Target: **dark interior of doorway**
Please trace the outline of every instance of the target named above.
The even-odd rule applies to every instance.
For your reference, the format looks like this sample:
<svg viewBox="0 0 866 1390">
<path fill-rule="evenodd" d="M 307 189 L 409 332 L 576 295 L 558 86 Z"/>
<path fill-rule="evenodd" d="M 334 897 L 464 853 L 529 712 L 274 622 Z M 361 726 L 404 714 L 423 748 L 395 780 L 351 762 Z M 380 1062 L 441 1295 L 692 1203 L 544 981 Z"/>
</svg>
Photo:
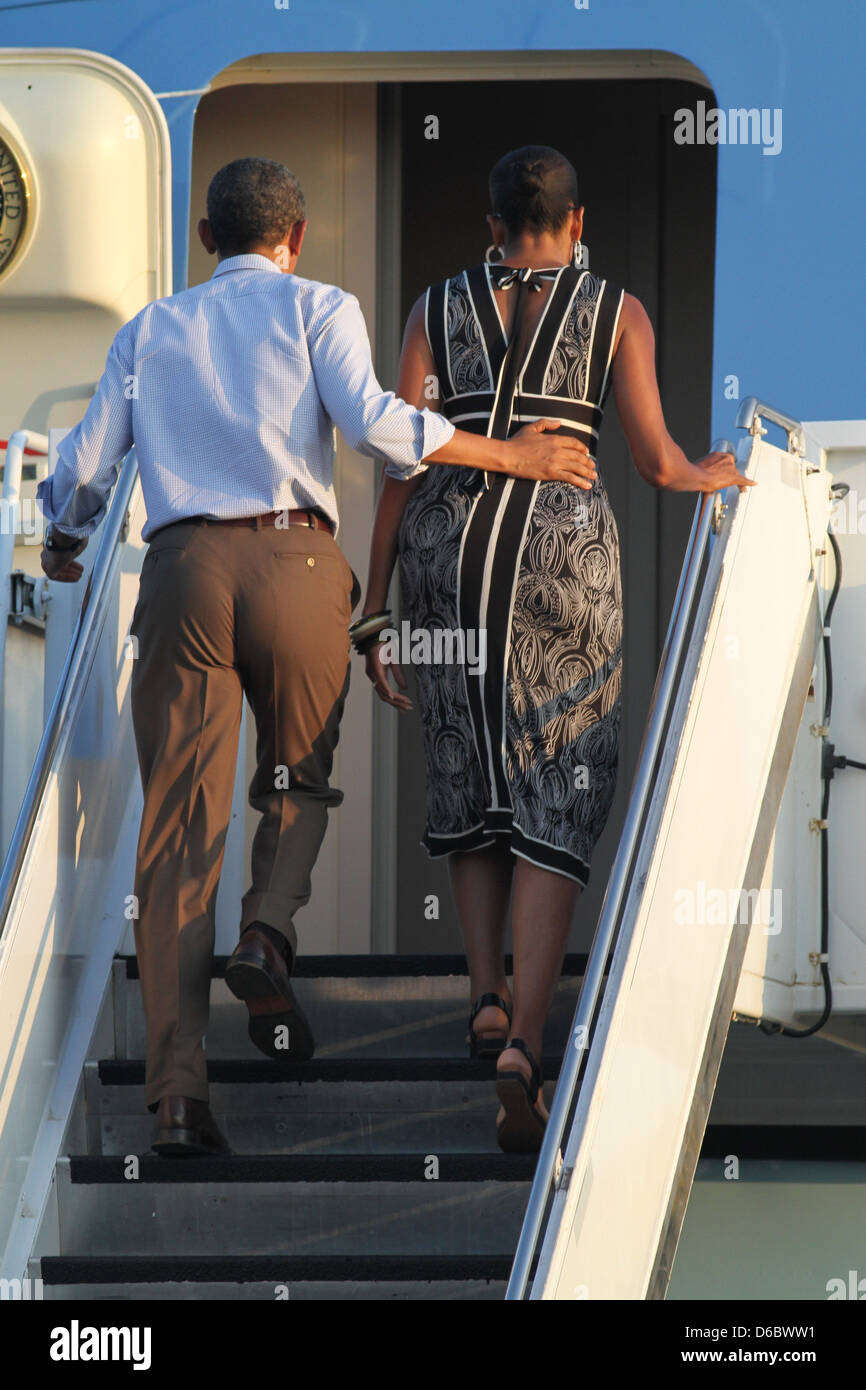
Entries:
<svg viewBox="0 0 866 1390">
<path fill-rule="evenodd" d="M 591 268 L 640 298 L 655 326 L 658 371 L 666 420 L 673 436 L 693 459 L 709 446 L 716 204 L 716 148 L 674 144 L 674 111 L 707 96 L 706 88 L 678 80 L 558 80 L 383 84 L 380 90 L 380 139 L 395 143 L 400 188 L 400 322 L 424 287 L 481 260 L 489 242 L 487 178 L 494 163 L 507 150 L 532 142 L 561 148 L 577 169 Z M 600 444 L 599 467 L 614 508 L 620 533 L 624 591 L 624 715 L 617 794 L 608 824 L 595 852 L 590 883 L 578 904 L 570 949 L 588 949 L 622 825 L 652 689 L 695 502 L 693 495 L 664 495 L 641 480 L 628 455 L 610 395 Z M 461 947 L 449 890 L 445 861 L 430 861 L 419 843 L 424 823 L 424 763 L 417 721 L 410 716 L 399 720 L 397 946 L 400 951 L 449 952 Z M 429 920 L 424 904 L 435 893 L 440 903 L 439 920 Z M 430 139 L 431 115 L 438 119 L 438 138 Z"/>
</svg>

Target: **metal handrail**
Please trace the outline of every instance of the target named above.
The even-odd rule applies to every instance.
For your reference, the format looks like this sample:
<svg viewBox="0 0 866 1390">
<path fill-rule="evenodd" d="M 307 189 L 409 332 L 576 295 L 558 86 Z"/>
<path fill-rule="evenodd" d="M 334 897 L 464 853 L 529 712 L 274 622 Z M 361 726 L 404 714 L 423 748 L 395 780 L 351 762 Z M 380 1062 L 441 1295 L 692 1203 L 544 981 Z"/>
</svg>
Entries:
<svg viewBox="0 0 866 1390">
<path fill-rule="evenodd" d="M 752 435 L 760 435 L 762 431 L 761 420 L 765 418 L 785 430 L 787 436 L 789 452 L 800 454 L 804 453 L 805 443 L 804 429 L 801 422 L 754 396 L 744 398 L 739 408 L 736 419 L 736 426 L 749 431 Z"/>
<path fill-rule="evenodd" d="M 583 1053 L 600 997 L 602 983 L 642 826 L 645 809 L 653 784 L 656 765 L 694 601 L 702 562 L 713 520 L 715 494 L 703 494 L 697 503 L 650 706 L 650 711 L 622 834 L 608 884 L 573 1019 L 570 1040 L 556 1087 L 505 1298 L 511 1302 L 523 1298 L 544 1218 L 547 1201 L 561 1172 L 561 1143 L 581 1067 Z M 712 451 L 735 453 L 734 447 L 725 439 L 712 444 Z"/>
<path fill-rule="evenodd" d="M 19 881 L 31 835 L 35 826 L 41 802 L 61 740 L 68 736 L 70 713 L 89 676 L 106 618 L 106 596 L 116 571 L 131 498 L 138 475 L 137 459 L 133 448 L 122 465 L 112 501 L 103 525 L 103 532 L 46 724 L 22 801 L 0 878 L 0 936 L 4 929 Z"/>
<path fill-rule="evenodd" d="M 25 429 L 19 429 L 12 434 L 7 443 L 3 475 L 2 502 L 4 513 L 20 505 L 20 496 L 25 450 L 29 447 L 47 451 L 49 446 L 48 438 L 40 433 Z M 9 581 L 14 559 L 15 527 L 4 525 L 0 534 L 0 701 L 2 701 L 5 666 L 5 655 L 8 621 L 10 610 L 10 590 Z"/>
</svg>

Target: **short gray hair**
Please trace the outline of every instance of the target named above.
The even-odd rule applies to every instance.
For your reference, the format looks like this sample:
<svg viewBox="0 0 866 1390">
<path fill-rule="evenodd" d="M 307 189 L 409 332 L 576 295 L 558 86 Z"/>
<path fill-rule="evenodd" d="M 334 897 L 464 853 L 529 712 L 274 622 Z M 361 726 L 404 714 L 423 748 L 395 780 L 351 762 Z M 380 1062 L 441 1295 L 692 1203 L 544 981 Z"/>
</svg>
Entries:
<svg viewBox="0 0 866 1390">
<path fill-rule="evenodd" d="M 292 171 L 278 161 L 257 157 L 245 157 L 233 161 L 219 170 L 211 180 L 207 194 L 207 215 L 218 250 L 222 256 L 242 254 L 252 245 L 261 242 L 272 248 L 284 239 L 293 225 L 306 217 L 305 199 L 300 184 Z"/>
</svg>

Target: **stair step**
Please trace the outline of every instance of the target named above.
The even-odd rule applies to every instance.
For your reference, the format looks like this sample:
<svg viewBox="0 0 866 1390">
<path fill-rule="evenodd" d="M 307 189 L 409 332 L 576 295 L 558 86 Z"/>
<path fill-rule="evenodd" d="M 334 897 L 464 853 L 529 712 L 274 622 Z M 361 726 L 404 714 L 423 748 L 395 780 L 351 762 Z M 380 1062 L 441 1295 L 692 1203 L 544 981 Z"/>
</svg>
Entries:
<svg viewBox="0 0 866 1390">
<path fill-rule="evenodd" d="M 429 1154 L 407 1154 L 218 1155 L 165 1157 L 144 1155 L 139 1158 L 136 1181 L 140 1183 L 363 1183 L 376 1182 L 403 1183 L 425 1181 Z M 536 1154 L 450 1153 L 438 1155 L 438 1182 L 530 1182 L 536 1165 Z M 68 1160 L 72 1184 L 119 1184 L 129 1187 L 128 1162 L 121 1156 L 71 1155 Z"/>
<path fill-rule="evenodd" d="M 268 1256 L 113 1256 L 43 1257 L 41 1263 L 44 1283 L 114 1283 L 171 1281 L 218 1282 L 260 1282 L 307 1279 L 328 1283 L 346 1281 L 347 1272 L 342 1256 L 298 1256 L 277 1254 Z M 445 1279 L 508 1279 L 514 1255 L 500 1254 L 452 1256 L 418 1255 L 409 1256 L 360 1256 L 353 1259 L 352 1276 L 360 1280 L 422 1281 Z"/>
<path fill-rule="evenodd" d="M 453 973 L 346 976 L 306 975 L 299 971 L 293 979 L 294 991 L 317 1040 L 317 1057 L 403 1055 L 466 1056 L 465 1040 L 470 1002 L 467 976 Z M 246 1007 L 231 994 L 222 976 L 226 958 L 219 961 L 211 985 L 207 1046 L 211 1055 L 226 1058 L 253 1058 L 257 1053 L 247 1034 L 248 1018 Z M 145 1019 L 140 984 L 130 962 L 115 965 L 116 1055 L 142 1056 L 146 1043 Z M 550 1051 L 562 1050 L 566 1044 L 580 986 L 580 975 L 566 975 L 559 981 L 546 1026 L 546 1045 Z M 335 958 L 326 957 L 328 969 Z"/>
<path fill-rule="evenodd" d="M 317 1058 L 301 1063 L 280 1063 L 266 1059 L 212 1059 L 207 1062 L 208 1082 L 227 1084 L 271 1084 L 329 1082 L 367 1083 L 388 1082 L 491 1082 L 495 1080 L 496 1061 L 464 1058 Z M 103 1059 L 98 1062 L 99 1078 L 103 1084 L 113 1086 L 143 1085 L 144 1079 L 144 1061 L 139 1059 Z M 541 1067 L 546 1079 L 554 1080 L 559 1074 L 560 1057 L 544 1055 Z"/>
<path fill-rule="evenodd" d="M 344 1258 L 321 1256 L 282 1256 L 44 1257 L 40 1263 L 46 1298 L 127 1298 L 160 1299 L 255 1298 L 274 1302 L 279 1293 L 293 1301 L 366 1299 L 371 1300 L 503 1300 L 512 1260 L 508 1253 L 482 1256 L 354 1256 L 349 1278 Z"/>
<path fill-rule="evenodd" d="M 283 1065 L 262 1058 L 256 1061 L 212 1060 L 208 1064 L 212 1112 L 232 1149 L 241 1155 L 267 1151 L 277 1156 L 314 1151 L 336 1153 L 496 1152 L 494 1121 L 499 1106 L 495 1088 L 495 1060 L 410 1058 L 338 1059 Z M 87 1146 L 93 1154 L 120 1155 L 143 1153 L 150 1147 L 154 1120 L 144 1101 L 144 1064 L 141 1060 L 107 1060 L 87 1064 Z M 550 1106 L 560 1065 L 557 1057 L 545 1057 L 545 1100 Z"/>
<path fill-rule="evenodd" d="M 515 1248 L 525 1209 L 531 1166 L 519 1177 L 490 1177 L 497 1156 L 471 1155 L 484 1160 L 484 1176 L 466 1165 L 461 1180 L 425 1180 L 423 1163 L 416 1158 L 413 1182 L 407 1168 L 391 1167 L 392 1179 L 369 1173 L 362 1182 L 338 1178 L 320 1166 L 316 1180 L 288 1181 L 267 1158 L 260 1167 L 247 1163 L 245 1177 L 240 1174 L 246 1159 L 157 1160 L 184 1166 L 186 1172 L 165 1173 L 164 1180 L 72 1182 L 68 1159 L 57 1162 L 56 1177 L 60 1255 L 221 1255 L 321 1255 L 354 1257 L 377 1255 L 485 1255 Z"/>
<path fill-rule="evenodd" d="M 78 1132 L 93 1152 L 60 1159 L 55 1172 L 60 1255 L 40 1262 L 47 1298 L 168 1299 L 419 1300 L 502 1301 L 537 1155 L 503 1155 L 495 1146 L 495 1061 L 469 1059 L 464 1044 L 469 1001 L 466 961 L 462 955 L 300 957 L 294 972 L 295 991 L 317 1037 L 317 1054 L 310 1063 L 270 1062 L 257 1053 L 247 1035 L 247 1012 L 225 986 L 226 956 L 214 960 L 207 1045 L 212 1110 L 235 1151 L 225 1156 L 178 1158 L 148 1157 L 154 1119 L 144 1104 L 144 1017 L 136 957 L 117 958 L 113 972 L 114 1056 L 86 1064 L 86 1124 Z M 587 957 L 568 956 L 552 1007 L 543 1067 L 551 1098 Z M 130 1176 L 129 1154 L 140 1156 Z"/>
<path fill-rule="evenodd" d="M 486 1301 L 504 1301 L 507 1281 L 444 1280 L 440 1281 L 349 1281 L 324 1283 L 313 1281 L 300 1281 L 289 1286 L 282 1280 L 268 1283 L 247 1282 L 243 1283 L 159 1282 L 98 1285 L 92 1284 L 58 1284 L 45 1286 L 42 1295 L 45 1302 L 110 1302 L 129 1301 L 133 1303 L 164 1301 L 168 1303 L 262 1301 L 272 1303 L 277 1300 L 277 1283 L 280 1287 L 279 1297 L 293 1303 L 311 1301 L 376 1301 L 453 1301 L 457 1302 Z"/>
<path fill-rule="evenodd" d="M 449 976 L 468 978 L 467 958 L 461 954 L 364 954 L 299 955 L 293 968 L 293 979 L 325 978 L 330 979 L 383 979 L 421 977 L 441 978 Z M 588 958 L 586 953 L 567 953 L 560 976 L 583 976 Z M 125 966 L 127 979 L 140 979 L 136 955 L 119 955 L 114 958 Z M 214 956 L 212 978 L 223 978 L 228 956 Z M 509 953 L 505 958 L 505 974 L 510 977 L 513 972 L 513 956 Z"/>
<path fill-rule="evenodd" d="M 354 1153 L 483 1152 L 496 1151 L 494 1124 L 499 1102 L 491 1079 L 480 1081 L 397 1081 L 368 1083 L 362 1086 L 348 1082 L 287 1082 L 283 1084 L 216 1084 L 210 1087 L 211 1111 L 234 1153 Z M 150 1148 L 154 1118 L 146 1109 L 143 1086 L 108 1086 L 100 1083 L 97 1065 L 89 1062 L 86 1069 L 86 1148 L 90 1154 L 123 1155 L 143 1153 Z M 544 1089 L 549 1106 L 555 1083 L 551 1080 Z"/>
</svg>

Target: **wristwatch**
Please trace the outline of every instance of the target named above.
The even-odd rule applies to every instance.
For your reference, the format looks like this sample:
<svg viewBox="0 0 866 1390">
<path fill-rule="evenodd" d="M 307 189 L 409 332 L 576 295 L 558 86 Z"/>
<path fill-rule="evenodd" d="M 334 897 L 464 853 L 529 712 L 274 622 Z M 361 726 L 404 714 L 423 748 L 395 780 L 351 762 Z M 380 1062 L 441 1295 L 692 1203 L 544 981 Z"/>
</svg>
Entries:
<svg viewBox="0 0 866 1390">
<path fill-rule="evenodd" d="M 64 534 L 55 531 L 53 524 L 50 524 L 45 534 L 43 543 L 46 550 L 59 552 L 60 551 L 73 550 L 86 538 L 82 537 L 71 537 L 68 544 L 57 544 L 57 538 L 58 534 Z"/>
</svg>

